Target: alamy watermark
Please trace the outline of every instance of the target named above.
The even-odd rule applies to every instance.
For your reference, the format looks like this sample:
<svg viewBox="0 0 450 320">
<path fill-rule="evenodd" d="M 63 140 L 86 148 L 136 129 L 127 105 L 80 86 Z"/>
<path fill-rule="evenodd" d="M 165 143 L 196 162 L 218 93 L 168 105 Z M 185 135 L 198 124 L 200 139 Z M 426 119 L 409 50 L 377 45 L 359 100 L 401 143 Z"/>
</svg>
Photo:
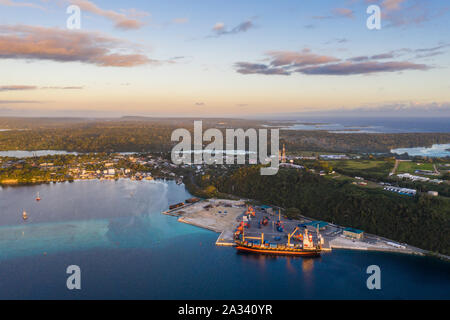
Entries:
<svg viewBox="0 0 450 320">
<path fill-rule="evenodd" d="M 371 265 L 367 267 L 366 273 L 371 275 L 367 279 L 366 283 L 367 287 L 370 291 L 375 289 L 380 290 L 381 288 L 381 271 L 379 266 L 377 265 Z"/>
<path fill-rule="evenodd" d="M 375 30 L 373 29 L 380 30 L 381 28 L 381 8 L 377 5 L 371 5 L 367 7 L 366 13 L 371 15 L 367 18 L 366 25 L 369 30 Z"/>
<path fill-rule="evenodd" d="M 66 272 L 66 273 L 71 275 L 67 278 L 66 285 L 67 289 L 72 290 L 81 290 L 81 269 L 79 266 L 75 265 L 71 265 L 67 267 Z"/>
<path fill-rule="evenodd" d="M 77 30 L 81 29 L 81 10 L 79 6 L 75 5 L 71 5 L 67 7 L 66 13 L 70 15 L 67 19 L 66 21 L 66 25 L 67 29 L 72 30 Z"/>
<path fill-rule="evenodd" d="M 237 158 L 237 164 L 246 164 L 247 157 L 250 164 L 254 164 L 259 163 L 265 165 L 270 164 L 270 166 L 261 168 L 261 175 L 273 175 L 277 174 L 279 167 L 279 129 L 270 129 L 270 156 L 267 152 L 268 142 L 268 129 L 261 129 L 257 130 L 252 128 L 246 130 L 240 129 L 225 129 L 226 143 L 225 148 L 222 130 L 212 128 L 208 129 L 203 134 L 203 126 L 202 121 L 194 121 L 194 129 L 193 150 L 191 133 L 186 129 L 178 129 L 174 130 L 171 136 L 171 141 L 179 141 L 179 143 L 172 148 L 171 157 L 173 163 L 178 165 L 183 164 L 194 164 L 198 165 L 205 164 L 234 164 Z M 207 145 L 203 150 L 203 142 L 212 142 Z M 246 146 L 246 141 L 248 141 L 248 152 Z M 237 140 L 237 149 L 235 142 Z"/>
</svg>

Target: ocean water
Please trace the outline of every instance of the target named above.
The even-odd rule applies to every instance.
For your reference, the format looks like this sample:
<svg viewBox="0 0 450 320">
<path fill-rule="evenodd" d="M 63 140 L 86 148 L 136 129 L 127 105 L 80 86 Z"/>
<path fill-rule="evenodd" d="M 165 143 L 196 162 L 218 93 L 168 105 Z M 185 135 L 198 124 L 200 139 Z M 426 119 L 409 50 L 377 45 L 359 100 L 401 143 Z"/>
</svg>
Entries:
<svg viewBox="0 0 450 320">
<path fill-rule="evenodd" d="M 85 181 L 34 186 L 0 188 L 0 299 L 299 299 L 450 299 L 450 263 L 431 258 L 388 253 L 335 250 L 318 258 L 274 257 L 239 253 L 233 248 L 217 247 L 213 244 L 218 237 L 216 233 L 178 222 L 176 218 L 160 214 L 170 204 L 185 200 L 190 196 L 183 186 L 170 181 Z M 81 290 L 71 291 L 66 288 L 66 267 L 77 264 L 81 269 Z M 381 290 L 368 290 L 366 268 L 374 264 L 381 267 Z M 21 218 L 21 212 L 25 209 L 31 218 L 25 223 Z M 42 201 L 36 202 L 34 198 L 39 190 Z"/>
<path fill-rule="evenodd" d="M 428 148 L 426 147 L 404 148 L 392 149 L 390 153 L 401 154 L 407 153 L 410 156 L 415 156 L 438 157 L 450 157 L 450 144 L 435 144 Z"/>
</svg>

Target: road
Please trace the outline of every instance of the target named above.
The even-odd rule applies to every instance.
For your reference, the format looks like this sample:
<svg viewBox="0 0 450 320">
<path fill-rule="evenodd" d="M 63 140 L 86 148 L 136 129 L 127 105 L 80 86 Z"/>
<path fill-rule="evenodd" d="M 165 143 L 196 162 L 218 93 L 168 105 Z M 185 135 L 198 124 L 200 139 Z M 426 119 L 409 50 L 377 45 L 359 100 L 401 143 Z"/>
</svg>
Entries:
<svg viewBox="0 0 450 320">
<path fill-rule="evenodd" d="M 394 167 L 390 174 L 388 175 L 391 176 L 395 174 L 398 167 L 398 165 L 400 161 L 401 160 L 396 160 L 395 163 Z"/>
</svg>

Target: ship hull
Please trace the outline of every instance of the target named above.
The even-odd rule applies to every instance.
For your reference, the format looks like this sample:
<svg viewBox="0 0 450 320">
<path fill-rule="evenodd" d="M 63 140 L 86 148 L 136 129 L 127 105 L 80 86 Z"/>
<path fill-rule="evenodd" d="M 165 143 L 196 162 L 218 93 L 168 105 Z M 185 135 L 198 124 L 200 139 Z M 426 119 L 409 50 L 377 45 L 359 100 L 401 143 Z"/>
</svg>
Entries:
<svg viewBox="0 0 450 320">
<path fill-rule="evenodd" d="M 301 256 L 310 257 L 319 256 L 321 251 L 319 250 L 294 250 L 270 249 L 258 248 L 242 246 L 241 245 L 237 245 L 236 249 L 240 251 L 247 252 L 262 254 L 275 255 Z"/>
</svg>

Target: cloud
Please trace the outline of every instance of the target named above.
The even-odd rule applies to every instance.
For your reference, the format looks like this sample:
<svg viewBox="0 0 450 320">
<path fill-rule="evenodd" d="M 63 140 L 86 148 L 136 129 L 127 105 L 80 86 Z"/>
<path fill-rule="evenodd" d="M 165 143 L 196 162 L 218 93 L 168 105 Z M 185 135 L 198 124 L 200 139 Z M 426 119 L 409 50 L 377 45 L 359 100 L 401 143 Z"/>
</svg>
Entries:
<svg viewBox="0 0 450 320">
<path fill-rule="evenodd" d="M 357 113 L 376 113 L 380 114 L 382 113 L 391 115 L 396 113 L 401 114 L 409 115 L 409 116 L 421 114 L 425 116 L 439 115 L 443 115 L 450 116 L 450 102 L 428 102 L 406 101 L 396 101 L 394 102 L 387 102 L 379 104 L 363 106 L 345 111 L 349 111 Z"/>
<path fill-rule="evenodd" d="M 97 15 L 104 17 L 110 20 L 114 23 L 116 28 L 123 29 L 123 30 L 138 29 L 142 27 L 145 23 L 138 19 L 138 18 L 150 15 L 145 12 L 141 12 L 134 9 L 131 9 L 122 13 L 116 12 L 112 10 L 104 10 L 99 7 L 94 3 L 90 1 L 84 0 L 70 0 L 71 4 L 79 6 L 81 10 L 90 12 Z"/>
<path fill-rule="evenodd" d="M 213 30 L 217 32 L 220 32 L 224 30 L 225 28 L 225 24 L 222 22 L 218 22 L 213 26 Z"/>
<path fill-rule="evenodd" d="M 228 30 L 223 22 L 218 22 L 213 26 L 212 30 L 214 34 L 215 38 L 223 35 L 228 35 L 242 33 L 247 31 L 252 28 L 254 28 L 254 24 L 251 20 L 247 20 L 247 21 L 241 23 L 230 30 Z"/>
<path fill-rule="evenodd" d="M 383 8 L 389 11 L 393 11 L 398 10 L 401 8 L 401 4 L 405 2 L 407 0 L 383 0 L 381 4 Z"/>
<path fill-rule="evenodd" d="M 308 67 L 297 70 L 298 72 L 309 75 L 348 75 L 365 74 L 383 72 L 392 72 L 408 70 L 428 70 L 430 67 L 424 64 L 417 64 L 409 62 L 362 62 L 358 63 L 346 62 L 340 62 L 342 63 L 331 64 L 320 66 Z"/>
<path fill-rule="evenodd" d="M 37 89 L 37 86 L 21 85 L 3 85 L 5 86 L 0 86 L 0 92 L 9 91 L 16 91 L 29 90 L 33 90 Z"/>
<path fill-rule="evenodd" d="M 393 53 L 395 52 L 390 52 L 386 53 L 383 53 L 370 56 L 359 56 L 346 59 L 349 61 L 358 62 L 372 60 L 379 60 L 395 58 L 397 56 Z"/>
<path fill-rule="evenodd" d="M 239 62 L 235 63 L 234 67 L 237 72 L 243 74 L 285 75 L 290 75 L 295 73 L 299 73 L 307 75 L 352 75 L 402 71 L 409 70 L 427 70 L 431 68 L 430 66 L 406 61 L 379 61 L 395 56 L 394 53 L 386 53 L 370 56 L 361 56 L 350 58 L 345 61 L 336 57 L 312 53 L 309 49 L 305 49 L 299 52 L 293 51 L 270 51 L 265 54 L 270 57 L 270 62 L 266 64 L 261 63 Z"/>
<path fill-rule="evenodd" d="M 371 59 L 387 59 L 394 58 L 394 54 L 392 53 L 383 53 L 385 54 L 380 54 L 372 56 L 371 55 Z"/>
<path fill-rule="evenodd" d="M 60 90 L 80 90 L 85 88 L 82 86 L 67 86 L 63 87 L 57 86 L 51 86 L 47 87 L 42 87 L 39 89 L 43 89 Z"/>
<path fill-rule="evenodd" d="M 450 47 L 450 43 L 441 43 L 436 46 L 432 47 L 414 49 L 404 48 L 374 55 L 370 56 L 360 56 L 349 58 L 346 60 L 357 62 L 373 60 L 378 60 L 398 58 L 402 56 L 407 56 L 408 54 L 410 58 L 421 58 L 430 57 L 442 54 L 446 52 L 444 49 Z"/>
<path fill-rule="evenodd" d="M 19 104 L 38 103 L 42 103 L 42 101 L 28 100 L 0 100 L 0 104 Z"/>
<path fill-rule="evenodd" d="M 442 43 L 437 46 L 429 48 L 423 48 L 417 49 L 414 51 L 418 53 L 423 52 L 432 52 L 446 48 L 450 46 L 450 43 Z"/>
<path fill-rule="evenodd" d="M 11 7 L 22 7 L 35 8 L 43 10 L 44 9 L 43 7 L 32 3 L 26 2 L 18 2 L 10 0 L 0 0 L 0 5 Z"/>
<path fill-rule="evenodd" d="M 333 14 L 336 16 L 338 16 L 346 18 L 354 18 L 353 11 L 353 10 L 345 8 L 337 8 L 333 9 Z"/>
<path fill-rule="evenodd" d="M 245 62 L 236 62 L 235 67 L 237 72 L 243 74 L 255 74 L 276 75 L 290 75 L 291 73 L 282 68 L 276 68 L 262 64 L 249 63 Z"/>
<path fill-rule="evenodd" d="M 338 18 L 354 18 L 354 11 L 350 9 L 346 8 L 335 8 L 331 10 L 331 15 L 326 15 L 312 16 L 313 19 L 320 20 L 324 20 Z"/>
<path fill-rule="evenodd" d="M 33 90 L 42 89 L 63 90 L 80 90 L 84 88 L 85 87 L 79 86 L 67 86 L 63 87 L 59 86 L 54 86 L 40 87 L 32 85 L 3 85 L 5 86 L 0 86 L 0 92 L 11 91 L 22 91 Z"/>
<path fill-rule="evenodd" d="M 292 65 L 299 66 L 314 65 L 332 62 L 338 61 L 339 59 L 329 56 L 315 54 L 311 53 L 309 49 L 305 49 L 299 52 L 293 51 L 270 51 L 265 54 L 272 58 L 271 65 L 276 67 L 281 66 Z"/>
<path fill-rule="evenodd" d="M 270 61 L 269 65 L 256 63 L 240 62 L 236 63 L 235 66 L 238 72 L 242 74 L 254 74 L 277 75 L 290 75 L 292 72 L 290 70 L 295 67 L 296 68 L 304 66 L 317 65 L 339 61 L 339 59 L 333 57 L 311 53 L 309 49 L 305 49 L 301 51 L 270 51 L 265 54 L 270 57 Z"/>
<path fill-rule="evenodd" d="M 397 117 L 450 117 L 450 101 L 436 102 L 398 101 L 388 101 L 386 102 L 362 105 L 351 108 L 343 108 L 345 107 L 322 110 L 307 110 L 309 111 L 282 114 L 285 116 L 294 117 L 309 116 L 318 117 L 322 116 L 357 117 L 382 116 Z"/>
<path fill-rule="evenodd" d="M 203 102 L 196 102 L 195 105 L 198 106 L 204 106 L 207 105 Z"/>
<path fill-rule="evenodd" d="M 129 67 L 142 65 L 151 63 L 156 64 L 160 62 L 149 59 L 147 56 L 137 53 L 135 49 L 129 48 L 130 44 L 122 40 L 105 36 L 99 33 L 93 32 L 76 31 L 54 28 L 20 25 L 13 26 L 5 25 L 0 25 L 0 59 L 15 59 L 48 60 L 60 62 L 79 62 L 91 64 L 99 66 Z"/>
<path fill-rule="evenodd" d="M 450 8 L 433 8 L 424 2 L 403 0 L 366 0 L 365 3 L 375 3 L 381 7 L 382 21 L 387 21 L 386 27 L 397 27 L 414 24 L 419 25 L 427 21 L 429 21 L 446 13 Z"/>
<path fill-rule="evenodd" d="M 189 19 L 187 18 L 176 18 L 172 20 L 173 23 L 178 24 L 184 24 L 189 22 Z"/>
<path fill-rule="evenodd" d="M 351 61 L 358 62 L 365 61 L 369 60 L 369 56 L 359 56 L 355 57 L 349 58 L 346 60 Z"/>
</svg>

